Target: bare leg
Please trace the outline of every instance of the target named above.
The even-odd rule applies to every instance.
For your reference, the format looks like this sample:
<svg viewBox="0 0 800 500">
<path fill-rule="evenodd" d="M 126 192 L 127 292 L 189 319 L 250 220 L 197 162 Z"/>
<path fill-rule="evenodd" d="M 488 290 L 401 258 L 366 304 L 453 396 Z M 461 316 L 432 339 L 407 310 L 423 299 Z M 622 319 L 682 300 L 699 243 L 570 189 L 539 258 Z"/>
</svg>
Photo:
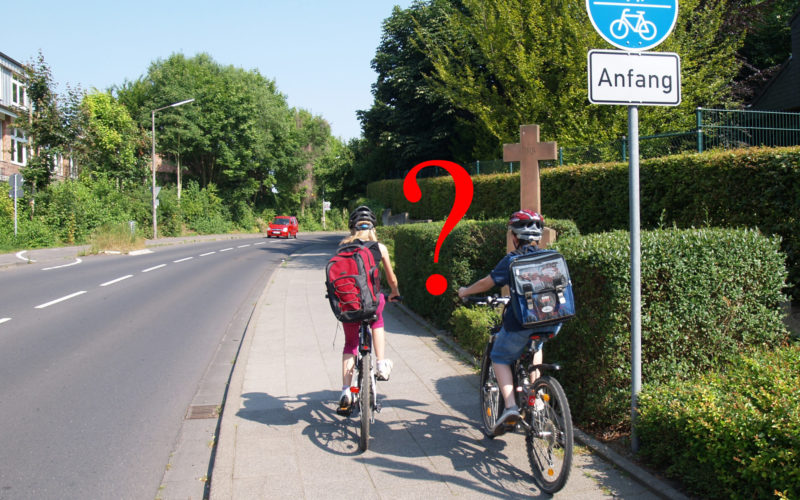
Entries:
<svg viewBox="0 0 800 500">
<path fill-rule="evenodd" d="M 512 406 L 516 406 L 516 404 L 513 393 L 513 379 L 511 370 L 509 365 L 504 364 L 500 364 L 493 362 L 493 368 L 505 403 L 505 407 L 508 408 Z"/>
<path fill-rule="evenodd" d="M 542 364 L 543 362 L 543 353 L 542 349 L 540 349 L 534 353 L 532 363 L 533 365 Z M 533 370 L 530 375 L 530 381 L 533 382 L 539 378 L 540 374 L 539 370 Z"/>
<path fill-rule="evenodd" d="M 350 354 L 342 354 L 342 373 L 343 387 L 350 387 L 352 384 L 352 379 L 354 371 L 355 359 L 354 355 Z"/>
<path fill-rule="evenodd" d="M 373 334 L 373 343 L 376 357 L 376 361 L 380 361 L 384 359 L 385 351 L 385 330 L 383 327 L 379 327 L 372 330 Z"/>
</svg>

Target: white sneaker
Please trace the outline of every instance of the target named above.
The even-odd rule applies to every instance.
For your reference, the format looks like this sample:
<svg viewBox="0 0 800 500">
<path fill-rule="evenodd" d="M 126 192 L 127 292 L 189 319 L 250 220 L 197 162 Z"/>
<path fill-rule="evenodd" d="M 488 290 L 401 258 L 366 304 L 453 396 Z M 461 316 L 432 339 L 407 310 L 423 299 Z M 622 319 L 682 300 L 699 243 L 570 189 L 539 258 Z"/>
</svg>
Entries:
<svg viewBox="0 0 800 500">
<path fill-rule="evenodd" d="M 383 381 L 389 381 L 391 371 L 393 367 L 393 362 L 389 359 L 385 359 L 377 362 L 377 379 Z"/>
</svg>

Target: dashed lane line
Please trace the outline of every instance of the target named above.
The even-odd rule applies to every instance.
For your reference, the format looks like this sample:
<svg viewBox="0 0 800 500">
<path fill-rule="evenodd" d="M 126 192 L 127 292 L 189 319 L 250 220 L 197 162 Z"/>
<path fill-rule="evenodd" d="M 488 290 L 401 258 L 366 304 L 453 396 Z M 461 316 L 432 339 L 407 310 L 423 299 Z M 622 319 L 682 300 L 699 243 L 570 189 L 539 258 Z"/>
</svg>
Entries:
<svg viewBox="0 0 800 500">
<path fill-rule="evenodd" d="M 229 248 L 221 249 L 220 252 L 224 252 L 228 251 L 233 250 L 233 247 L 227 247 Z"/>
<path fill-rule="evenodd" d="M 72 294 L 56 299 L 46 303 L 34 307 L 37 309 L 42 309 L 50 306 L 86 293 L 86 291 L 79 291 Z"/>
<path fill-rule="evenodd" d="M 149 272 L 157 269 L 162 268 L 166 266 L 166 264 L 162 264 L 155 266 L 145 269 L 140 272 L 144 273 Z"/>
<path fill-rule="evenodd" d="M 9 318 L 8 317 L 4 318 L 0 318 L 0 324 L 10 321 L 13 318 Z"/>
<path fill-rule="evenodd" d="M 195 257 L 185 257 L 187 258 L 177 259 L 179 260 L 174 260 L 173 263 L 178 263 L 193 259 Z"/>
<path fill-rule="evenodd" d="M 214 254 L 217 252 L 215 251 L 210 252 L 204 253 L 199 255 L 199 257 L 202 257 Z"/>
<path fill-rule="evenodd" d="M 103 287 L 114 284 L 134 276 L 129 274 L 130 275 L 123 276 L 119 278 L 103 283 L 99 286 Z"/>
</svg>

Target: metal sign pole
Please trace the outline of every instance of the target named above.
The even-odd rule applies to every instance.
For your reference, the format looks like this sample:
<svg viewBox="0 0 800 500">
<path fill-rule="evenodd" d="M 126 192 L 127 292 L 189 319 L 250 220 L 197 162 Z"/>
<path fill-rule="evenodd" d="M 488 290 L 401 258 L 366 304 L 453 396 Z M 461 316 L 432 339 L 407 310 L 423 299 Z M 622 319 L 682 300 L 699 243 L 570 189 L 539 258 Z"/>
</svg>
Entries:
<svg viewBox="0 0 800 500">
<path fill-rule="evenodd" d="M 15 238 L 17 235 L 18 229 L 17 202 L 18 198 L 17 193 L 16 182 L 13 182 L 12 190 L 13 194 L 14 202 L 14 232 Z"/>
<path fill-rule="evenodd" d="M 631 393 L 631 443 L 633 452 L 639 452 L 639 440 L 636 431 L 636 418 L 638 406 L 638 395 L 641 389 L 641 265 L 640 256 L 641 252 L 640 235 L 639 159 L 638 106 L 628 106 L 628 135 L 630 143 L 629 178 L 630 241 L 631 277 L 631 374 L 632 378 Z"/>
</svg>

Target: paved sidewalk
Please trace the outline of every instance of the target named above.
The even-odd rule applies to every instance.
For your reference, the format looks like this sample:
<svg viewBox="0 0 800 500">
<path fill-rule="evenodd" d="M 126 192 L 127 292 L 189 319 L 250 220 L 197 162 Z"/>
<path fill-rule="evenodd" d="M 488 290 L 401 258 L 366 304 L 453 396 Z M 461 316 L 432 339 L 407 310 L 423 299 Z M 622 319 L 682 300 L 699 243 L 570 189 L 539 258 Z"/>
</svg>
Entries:
<svg viewBox="0 0 800 500">
<path fill-rule="evenodd" d="M 211 499 L 318 498 L 492 498 L 545 497 L 532 481 L 522 434 L 512 434 L 492 440 L 484 439 L 478 424 L 478 376 L 474 369 L 424 325 L 397 305 L 389 304 L 384 312 L 387 334 L 387 355 L 395 361 L 391 381 L 378 383 L 383 409 L 372 428 L 368 452 L 358 453 L 358 421 L 337 416 L 335 409 L 341 385 L 341 352 L 344 338 L 324 296 L 324 266 L 335 247 L 305 248 L 277 268 L 256 306 L 232 375 L 222 419 L 211 483 Z M 578 445 L 569 483 L 555 498 L 601 499 L 606 498 L 639 499 L 681 497 L 672 489 L 632 466 L 630 476 L 585 446 Z M 649 489 L 642 482 L 653 482 Z"/>
</svg>

